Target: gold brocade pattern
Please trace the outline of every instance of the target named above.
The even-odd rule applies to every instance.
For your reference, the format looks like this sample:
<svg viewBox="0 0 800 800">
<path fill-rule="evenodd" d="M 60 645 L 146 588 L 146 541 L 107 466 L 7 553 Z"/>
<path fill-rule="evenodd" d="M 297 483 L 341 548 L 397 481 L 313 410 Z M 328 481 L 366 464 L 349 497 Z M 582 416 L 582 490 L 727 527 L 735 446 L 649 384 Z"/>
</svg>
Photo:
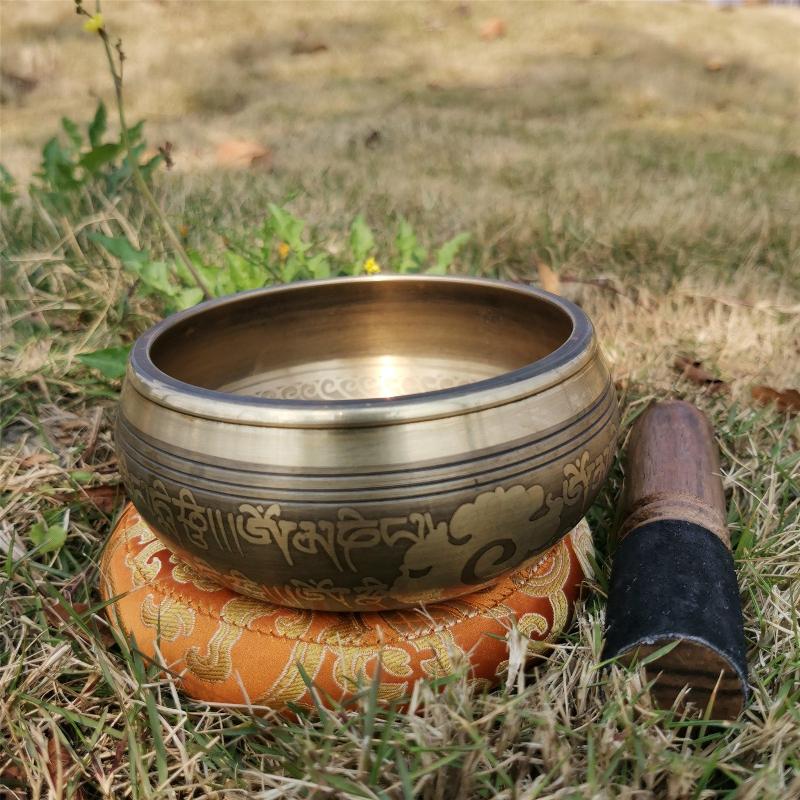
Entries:
<svg viewBox="0 0 800 800">
<path fill-rule="evenodd" d="M 170 597 L 164 597 L 160 604 L 156 602 L 152 594 L 147 594 L 141 607 L 141 621 L 145 627 L 154 629 L 160 638 L 171 642 L 182 636 L 190 636 L 194 628 L 195 622 L 195 611 L 189 607 Z"/>
<path fill-rule="evenodd" d="M 321 645 L 298 641 L 294 646 L 278 678 L 272 686 L 257 699 L 259 703 L 275 707 L 282 707 L 291 702 L 296 702 L 307 693 L 308 689 L 303 673 L 312 681 L 317 677 L 324 655 L 324 649 Z M 302 673 L 298 666 L 302 667 Z"/>
<path fill-rule="evenodd" d="M 111 622 L 136 637 L 137 647 L 150 658 L 160 654 L 187 693 L 197 698 L 224 703 L 253 703 L 283 709 L 290 703 L 311 708 L 313 699 L 308 683 L 313 681 L 320 702 L 345 700 L 377 679 L 377 696 L 383 701 L 402 701 L 420 678 L 443 678 L 468 665 L 473 679 L 484 688 L 497 681 L 498 668 L 509 658 L 505 635 L 514 624 L 530 640 L 529 654 L 540 653 L 565 627 L 583 575 L 577 552 L 585 559 L 590 542 L 585 523 L 550 549 L 533 564 L 479 592 L 420 608 L 364 613 L 336 613 L 295 609 L 242 595 L 225 588 L 166 548 L 130 506 L 122 517 L 101 560 L 101 587 L 105 599 L 118 598 L 108 609 Z"/>
<path fill-rule="evenodd" d="M 193 646 L 187 650 L 185 658 L 188 667 L 199 679 L 214 682 L 221 682 L 230 677 L 232 670 L 232 649 L 242 635 L 244 629 L 254 620 L 263 615 L 274 612 L 276 608 L 247 597 L 237 596 L 225 603 L 220 612 L 220 624 L 209 641 L 207 653 L 201 656 L 199 647 Z"/>
</svg>

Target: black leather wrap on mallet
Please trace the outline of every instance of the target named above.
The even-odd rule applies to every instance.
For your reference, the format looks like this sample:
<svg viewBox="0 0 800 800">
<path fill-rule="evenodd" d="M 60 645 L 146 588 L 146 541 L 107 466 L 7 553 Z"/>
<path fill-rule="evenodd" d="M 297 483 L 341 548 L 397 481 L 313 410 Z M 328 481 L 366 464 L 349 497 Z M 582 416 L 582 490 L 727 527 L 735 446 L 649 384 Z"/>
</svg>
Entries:
<svg viewBox="0 0 800 800">
<path fill-rule="evenodd" d="M 652 694 L 660 706 L 669 708 L 685 685 L 690 689 L 685 698 L 715 719 L 733 719 L 741 712 L 748 694 L 746 657 L 741 606 L 725 517 L 725 503 L 720 475 L 718 450 L 709 421 L 695 406 L 679 400 L 654 404 L 637 420 L 630 436 L 623 499 L 624 515 L 614 559 L 608 597 L 606 640 L 602 660 L 618 657 L 627 663 L 653 654 L 672 642 L 678 644 L 646 666 L 648 680 L 655 680 Z"/>
</svg>

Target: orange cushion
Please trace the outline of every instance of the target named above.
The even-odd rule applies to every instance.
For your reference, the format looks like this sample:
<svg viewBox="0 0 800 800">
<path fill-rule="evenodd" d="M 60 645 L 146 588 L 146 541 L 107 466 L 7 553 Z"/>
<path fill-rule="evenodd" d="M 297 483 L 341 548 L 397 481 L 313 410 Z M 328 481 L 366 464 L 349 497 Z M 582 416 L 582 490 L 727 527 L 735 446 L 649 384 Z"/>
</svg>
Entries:
<svg viewBox="0 0 800 800">
<path fill-rule="evenodd" d="M 373 677 L 382 652 L 379 696 L 387 701 L 408 695 L 416 679 L 446 676 L 453 671 L 453 657 L 463 653 L 469 658 L 472 678 L 493 685 L 508 661 L 507 633 L 513 622 L 530 641 L 529 655 L 541 652 L 567 626 L 591 553 L 591 537 L 585 520 L 531 566 L 497 582 L 493 587 L 460 598 L 415 609 L 366 613 L 338 613 L 292 609 L 240 595 L 212 581 L 171 552 L 129 504 L 112 534 L 101 561 L 101 590 L 105 599 L 118 598 L 107 607 L 112 624 L 134 638 L 138 649 L 153 659 L 159 651 L 165 666 L 178 675 L 184 692 L 197 699 L 230 704 L 246 703 L 284 709 L 289 702 L 308 707 L 314 702 L 296 664 L 300 663 L 317 688 L 321 699 L 346 700 Z"/>
</svg>

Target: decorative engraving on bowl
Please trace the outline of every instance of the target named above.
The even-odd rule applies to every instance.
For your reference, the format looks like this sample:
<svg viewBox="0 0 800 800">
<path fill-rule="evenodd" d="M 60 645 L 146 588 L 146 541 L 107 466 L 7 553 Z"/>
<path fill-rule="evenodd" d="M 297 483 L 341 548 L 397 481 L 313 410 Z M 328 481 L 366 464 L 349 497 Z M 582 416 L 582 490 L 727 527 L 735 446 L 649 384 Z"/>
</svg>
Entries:
<svg viewBox="0 0 800 800">
<path fill-rule="evenodd" d="M 149 521 L 178 546 L 180 552 L 199 570 L 242 593 L 286 605 L 311 608 L 331 607 L 364 610 L 385 607 L 387 597 L 397 606 L 445 599 L 480 587 L 528 561 L 558 540 L 566 523 L 580 519 L 610 468 L 617 428 L 613 425 L 601 439 L 607 443 L 598 454 L 585 449 L 561 468 L 560 492 L 549 492 L 542 484 L 501 486 L 477 493 L 470 501 L 460 504 L 447 519 L 436 519 L 430 512 L 417 510 L 396 516 L 368 517 L 352 507 L 340 507 L 325 518 L 298 520 L 287 518 L 280 503 L 240 503 L 229 511 L 201 504 L 187 487 L 172 493 L 160 478 L 148 482 L 132 473 L 124 456 L 120 466 L 136 507 L 150 511 Z M 226 552 L 245 557 L 251 546 L 275 548 L 288 571 L 296 574 L 282 586 L 270 586 L 240 572 L 224 571 L 196 555 L 203 550 L 214 560 Z M 356 563 L 359 552 L 383 554 L 406 543 L 399 570 L 381 558 L 378 574 L 364 575 L 364 561 Z M 320 559 L 328 565 L 323 571 L 343 575 L 343 580 L 313 578 L 311 573 L 319 568 Z M 503 532 L 494 538 L 484 539 L 486 530 Z"/>
<path fill-rule="evenodd" d="M 240 592 L 286 605 L 335 611 L 392 609 L 464 595 L 518 567 L 574 526 L 593 498 L 608 467 L 618 422 L 614 388 L 588 318 L 578 307 L 533 289 L 470 279 L 428 277 L 324 282 L 263 290 L 183 312 L 146 333 L 134 347 L 121 402 L 116 442 L 128 491 L 141 514 L 187 562 Z"/>
<path fill-rule="evenodd" d="M 309 364 L 300 369 L 265 372 L 223 385 L 218 390 L 229 393 L 283 400 L 327 401 L 334 400 L 355 400 L 382 397 L 393 397 L 444 390 L 486 379 L 497 373 L 491 366 L 462 360 L 457 361 L 426 358 L 411 359 L 390 355 L 376 357 L 328 361 Z"/>
</svg>

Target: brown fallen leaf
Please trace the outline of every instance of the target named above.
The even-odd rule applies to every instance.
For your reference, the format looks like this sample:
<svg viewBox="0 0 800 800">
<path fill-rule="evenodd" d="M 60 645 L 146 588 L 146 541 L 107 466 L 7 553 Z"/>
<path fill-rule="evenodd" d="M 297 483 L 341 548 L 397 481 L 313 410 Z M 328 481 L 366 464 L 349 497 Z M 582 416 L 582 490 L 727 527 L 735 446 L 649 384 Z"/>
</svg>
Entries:
<svg viewBox="0 0 800 800">
<path fill-rule="evenodd" d="M 725 392 L 729 390 L 728 384 L 724 381 L 708 372 L 702 365 L 701 361 L 694 360 L 681 356 L 677 356 L 674 361 L 673 367 L 681 373 L 682 377 L 698 385 L 704 386 L 710 394 L 716 394 Z"/>
<path fill-rule="evenodd" d="M 28 786 L 25 774 L 23 770 L 12 763 L 10 763 L 5 766 L 0 768 L 0 788 L 7 788 L 11 789 L 18 788 L 22 789 Z"/>
<path fill-rule="evenodd" d="M 381 131 L 378 129 L 372 129 L 369 134 L 365 136 L 364 141 L 364 145 L 369 149 L 373 149 L 381 143 L 382 137 Z"/>
<path fill-rule="evenodd" d="M 92 637 L 76 624 L 70 611 L 58 601 L 43 605 L 44 613 L 52 627 L 56 629 L 66 626 L 78 638 L 88 643 L 92 643 Z M 86 614 L 90 607 L 87 603 L 71 603 L 71 611 L 83 618 L 86 625 L 99 641 L 107 647 L 112 647 L 115 643 L 114 634 Z"/>
<path fill-rule="evenodd" d="M 111 764 L 111 771 L 114 772 L 122 765 L 126 752 L 127 744 L 124 737 L 117 742 Z"/>
<path fill-rule="evenodd" d="M 218 145 L 216 151 L 216 159 L 219 166 L 238 169 L 256 167 L 270 169 L 272 165 L 272 150 L 253 140 L 228 140 Z"/>
<path fill-rule="evenodd" d="M 329 50 L 327 44 L 320 40 L 302 36 L 293 42 L 290 53 L 293 55 L 306 55 L 319 53 Z"/>
<path fill-rule="evenodd" d="M 505 36 L 507 32 L 507 27 L 505 21 L 501 18 L 489 18 L 482 23 L 479 33 L 481 39 L 485 41 L 491 41 Z"/>
<path fill-rule="evenodd" d="M 56 737 L 49 737 L 48 742 L 48 773 L 57 797 L 62 797 L 67 783 L 68 774 L 74 765 L 68 749 L 60 743 Z M 83 800 L 85 795 L 81 787 L 77 786 L 71 796 L 79 800 Z"/>
<path fill-rule="evenodd" d="M 169 170 L 175 165 L 172 157 L 173 149 L 173 143 L 170 141 L 166 141 L 158 147 L 158 154 L 162 156 L 166 169 Z"/>
<path fill-rule="evenodd" d="M 56 456 L 51 452 L 37 452 L 29 455 L 21 459 L 19 463 L 19 468 L 24 470 L 36 466 L 53 461 Z"/>
<path fill-rule="evenodd" d="M 87 501 L 93 504 L 97 509 L 106 514 L 112 514 L 125 499 L 125 490 L 121 483 L 107 484 L 89 487 L 83 487 L 71 494 L 68 500 L 84 502 Z"/>
<path fill-rule="evenodd" d="M 542 261 L 537 261 L 537 267 L 539 282 L 543 289 L 554 294 L 560 294 L 561 288 L 561 284 L 559 276 L 553 269 Z"/>
<path fill-rule="evenodd" d="M 779 411 L 786 412 L 795 415 L 800 413 L 800 391 L 793 389 L 786 389 L 779 391 L 764 385 L 758 385 L 751 388 L 751 396 L 758 404 L 763 406 L 775 404 Z"/>
<path fill-rule="evenodd" d="M 718 72 L 722 70 L 727 67 L 727 63 L 723 60 L 719 58 L 708 58 L 705 63 L 705 67 L 706 71 L 711 72 Z"/>
<path fill-rule="evenodd" d="M 68 609 L 58 602 L 46 604 L 42 607 L 45 614 L 51 623 L 58 626 L 63 623 L 72 621 L 72 617 Z M 79 616 L 85 614 L 89 610 L 89 605 L 84 603 L 74 603 L 71 607 L 73 612 Z"/>
</svg>

